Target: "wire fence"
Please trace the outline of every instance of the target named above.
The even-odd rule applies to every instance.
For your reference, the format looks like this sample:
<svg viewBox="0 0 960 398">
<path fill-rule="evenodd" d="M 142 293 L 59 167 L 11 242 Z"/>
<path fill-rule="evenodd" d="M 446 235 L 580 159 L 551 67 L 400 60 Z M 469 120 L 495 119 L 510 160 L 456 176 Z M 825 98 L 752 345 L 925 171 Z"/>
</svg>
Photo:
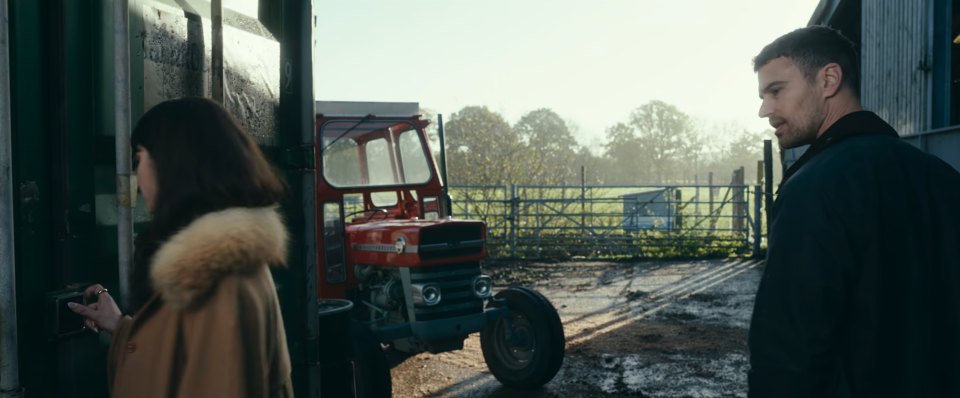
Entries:
<svg viewBox="0 0 960 398">
<path fill-rule="evenodd" d="M 450 193 L 453 199 L 453 213 L 457 218 L 478 219 L 487 223 L 487 245 L 493 258 L 542 259 L 632 257 L 677 257 L 742 256 L 759 252 L 763 235 L 761 217 L 762 196 L 759 185 L 731 184 L 727 185 L 643 185 L 621 186 L 550 186 L 528 185 L 478 186 L 450 186 Z"/>
</svg>

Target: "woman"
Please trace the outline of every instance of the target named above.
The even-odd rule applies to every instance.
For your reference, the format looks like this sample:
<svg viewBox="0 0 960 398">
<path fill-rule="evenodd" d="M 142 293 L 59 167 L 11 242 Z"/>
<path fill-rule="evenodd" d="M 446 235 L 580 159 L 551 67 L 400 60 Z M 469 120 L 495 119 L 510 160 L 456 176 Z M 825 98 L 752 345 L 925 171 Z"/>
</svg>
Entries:
<svg viewBox="0 0 960 398">
<path fill-rule="evenodd" d="M 141 118 L 132 135 L 138 184 L 153 217 L 148 229 L 137 237 L 131 281 L 130 306 L 132 316 L 123 316 L 107 290 L 97 283 L 85 291 L 98 302 L 87 306 L 77 304 L 70 307 L 85 317 L 88 328 L 109 333 L 113 336 L 108 364 L 112 395 L 116 397 L 292 397 L 291 370 L 279 304 L 269 266 L 285 263 L 287 232 L 274 206 L 283 195 L 283 185 L 256 145 L 220 105 L 205 98 L 186 98 L 159 103 Z"/>
</svg>

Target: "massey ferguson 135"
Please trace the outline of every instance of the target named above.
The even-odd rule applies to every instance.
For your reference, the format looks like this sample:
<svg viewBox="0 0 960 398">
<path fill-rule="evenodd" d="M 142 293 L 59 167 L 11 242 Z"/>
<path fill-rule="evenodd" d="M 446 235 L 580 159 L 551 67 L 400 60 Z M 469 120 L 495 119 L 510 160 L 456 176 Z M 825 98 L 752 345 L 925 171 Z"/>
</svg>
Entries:
<svg viewBox="0 0 960 398">
<path fill-rule="evenodd" d="M 385 360 L 382 345 L 404 354 L 437 353 L 461 349 L 468 334 L 479 332 L 484 360 L 492 374 L 504 385 L 516 388 L 537 388 L 551 380 L 560 368 L 564 354 L 564 334 L 558 314 L 550 302 L 538 292 L 522 287 L 509 287 L 494 294 L 494 280 L 481 272 L 481 262 L 487 257 L 485 224 L 480 221 L 452 219 L 445 188 L 444 167 L 435 162 L 425 129 L 430 122 L 420 117 L 417 103 L 316 102 L 316 154 L 322 171 L 316 178 L 319 298 L 351 300 L 353 324 L 366 326 L 354 331 L 353 339 L 376 339 L 375 359 L 358 352 L 356 362 Z M 355 363 L 358 394 L 361 390 L 384 391 L 370 385 L 389 382 L 389 374 L 370 375 L 369 364 Z M 438 127 L 442 156 L 442 121 Z"/>
</svg>

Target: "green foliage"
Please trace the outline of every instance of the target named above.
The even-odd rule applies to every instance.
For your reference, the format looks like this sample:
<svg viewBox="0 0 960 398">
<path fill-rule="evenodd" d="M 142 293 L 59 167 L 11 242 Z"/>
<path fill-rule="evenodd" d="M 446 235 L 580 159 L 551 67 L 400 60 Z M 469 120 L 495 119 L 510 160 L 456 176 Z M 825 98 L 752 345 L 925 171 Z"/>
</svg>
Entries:
<svg viewBox="0 0 960 398">
<path fill-rule="evenodd" d="M 578 157 L 578 145 L 563 119 L 551 110 L 543 108 L 525 114 L 513 127 L 527 151 L 524 161 L 526 166 L 520 180 L 514 183 L 541 184 L 557 184 L 566 183 L 575 184 L 579 179 L 579 166 L 574 163 Z"/>
<path fill-rule="evenodd" d="M 707 159 L 702 175 L 708 172 L 714 173 L 716 183 L 726 183 L 730 181 L 731 171 L 743 167 L 746 173 L 745 179 L 746 183 L 755 183 L 755 175 L 758 161 L 763 160 L 763 139 L 772 136 L 767 132 L 761 133 L 744 130 L 730 131 L 726 133 L 734 137 L 732 141 L 724 147 L 719 148 L 719 150 Z M 780 168 L 775 164 L 774 169 L 774 181 L 779 180 Z M 774 142 L 773 147 L 775 151 L 773 155 L 776 163 L 779 158 L 778 147 Z M 701 183 L 706 179 L 701 177 Z"/>
<path fill-rule="evenodd" d="M 659 101 L 652 101 L 635 109 L 630 115 L 627 123 L 619 123 L 607 130 L 606 156 L 612 160 L 616 168 L 614 183 L 673 183 L 681 181 L 691 171 L 688 166 L 696 163 L 700 156 L 703 146 L 690 117 L 672 105 Z"/>
<path fill-rule="evenodd" d="M 512 126 L 499 114 L 485 107 L 469 106 L 452 115 L 446 122 L 447 160 L 451 184 L 470 185 L 540 184 L 547 185 L 580 185 L 582 179 L 587 185 L 606 184 L 663 184 L 706 183 L 711 172 L 715 184 L 729 184 L 732 170 L 745 167 L 747 182 L 754 183 L 758 161 L 762 159 L 763 137 L 768 134 L 727 127 L 716 132 L 697 125 L 691 117 L 672 105 L 661 101 L 651 101 L 638 107 L 627 116 L 626 120 L 612 123 L 606 132 L 602 156 L 595 155 L 575 138 L 576 125 L 572 125 L 551 109 L 543 108 L 526 113 Z"/>
<path fill-rule="evenodd" d="M 452 183 L 459 184 L 504 184 L 516 180 L 522 168 L 521 162 L 523 153 L 518 136 L 502 116 L 484 107 L 469 106 L 452 115 L 444 127 L 446 136 L 448 173 Z"/>
</svg>

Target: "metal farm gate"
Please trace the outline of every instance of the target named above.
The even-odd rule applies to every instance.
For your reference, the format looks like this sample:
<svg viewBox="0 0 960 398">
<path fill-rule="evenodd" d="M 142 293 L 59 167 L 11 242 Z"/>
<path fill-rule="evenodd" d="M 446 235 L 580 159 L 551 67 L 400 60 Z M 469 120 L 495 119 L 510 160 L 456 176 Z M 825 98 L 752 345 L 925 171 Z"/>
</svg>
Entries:
<svg viewBox="0 0 960 398">
<path fill-rule="evenodd" d="M 651 257 L 694 257 L 724 255 L 742 255 L 759 252 L 762 233 L 760 220 L 761 196 L 760 186 L 733 185 L 585 186 L 545 186 L 523 185 L 495 186 L 452 186 L 449 191 L 453 199 L 453 215 L 459 218 L 484 220 L 488 228 L 488 247 L 492 257 L 536 259 L 550 258 Z"/>
</svg>

